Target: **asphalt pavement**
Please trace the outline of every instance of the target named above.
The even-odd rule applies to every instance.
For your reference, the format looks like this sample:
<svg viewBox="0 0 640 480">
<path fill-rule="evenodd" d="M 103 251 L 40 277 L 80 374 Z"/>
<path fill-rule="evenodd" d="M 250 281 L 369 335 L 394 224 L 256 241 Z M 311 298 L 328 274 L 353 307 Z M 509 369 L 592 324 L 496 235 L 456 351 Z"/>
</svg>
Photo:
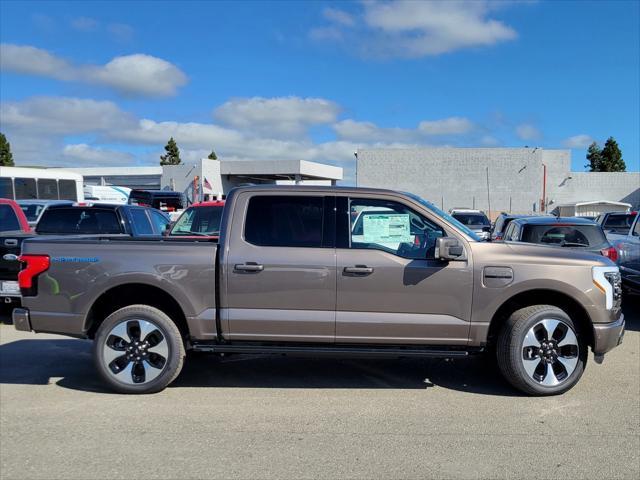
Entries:
<svg viewBox="0 0 640 480">
<path fill-rule="evenodd" d="M 90 358 L 91 342 L 50 335 L 18 332 L 8 325 L 0 325 L 0 479 L 292 478 L 459 478 L 596 479 L 640 478 L 640 301 L 624 305 L 628 322 L 624 344 L 606 356 L 604 365 L 596 365 L 590 357 L 584 377 L 574 389 L 559 397 L 531 398 L 518 394 L 500 376 L 489 361 L 478 358 L 451 361 L 414 359 L 384 360 L 300 358 L 272 356 L 191 357 L 177 381 L 162 393 L 144 396 L 127 396 L 110 393 L 98 379 Z"/>
</svg>

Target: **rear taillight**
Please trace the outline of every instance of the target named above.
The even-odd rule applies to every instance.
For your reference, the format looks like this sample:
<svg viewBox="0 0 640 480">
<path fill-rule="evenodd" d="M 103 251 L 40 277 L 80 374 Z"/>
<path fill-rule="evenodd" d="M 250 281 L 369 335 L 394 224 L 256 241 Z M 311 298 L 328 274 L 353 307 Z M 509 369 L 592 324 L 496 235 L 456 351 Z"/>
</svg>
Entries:
<svg viewBox="0 0 640 480">
<path fill-rule="evenodd" d="M 40 274 L 48 270 L 50 265 L 50 257 L 47 255 L 38 255 L 27 254 L 19 256 L 18 260 L 24 264 L 18 275 L 18 283 L 21 290 L 29 290 L 33 288 L 35 278 Z"/>
<path fill-rule="evenodd" d="M 600 250 L 602 255 L 608 258 L 614 262 L 617 262 L 618 258 L 618 252 L 613 246 Z"/>
</svg>

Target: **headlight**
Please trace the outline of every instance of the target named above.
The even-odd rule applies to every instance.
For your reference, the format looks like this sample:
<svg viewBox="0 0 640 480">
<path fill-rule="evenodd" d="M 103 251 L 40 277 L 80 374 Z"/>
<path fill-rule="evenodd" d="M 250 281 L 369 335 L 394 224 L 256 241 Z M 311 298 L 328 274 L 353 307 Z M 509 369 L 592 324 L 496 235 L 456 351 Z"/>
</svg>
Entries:
<svg viewBox="0 0 640 480">
<path fill-rule="evenodd" d="M 592 267 L 592 274 L 593 282 L 600 291 L 605 294 L 605 306 L 607 310 L 611 310 L 616 302 L 617 305 L 621 298 L 621 279 L 618 267 L 602 266 Z"/>
</svg>

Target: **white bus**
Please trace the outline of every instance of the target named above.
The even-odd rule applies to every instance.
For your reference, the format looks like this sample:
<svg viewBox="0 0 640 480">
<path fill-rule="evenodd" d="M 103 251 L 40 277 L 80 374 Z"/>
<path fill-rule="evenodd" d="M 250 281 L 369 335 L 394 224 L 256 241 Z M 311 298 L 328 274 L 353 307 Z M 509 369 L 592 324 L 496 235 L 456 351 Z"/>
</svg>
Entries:
<svg viewBox="0 0 640 480">
<path fill-rule="evenodd" d="M 71 200 L 77 202 L 84 202 L 83 185 L 83 175 L 59 169 L 15 167 L 0 167 L 0 197 L 16 200 L 34 199 L 53 200 Z"/>
</svg>

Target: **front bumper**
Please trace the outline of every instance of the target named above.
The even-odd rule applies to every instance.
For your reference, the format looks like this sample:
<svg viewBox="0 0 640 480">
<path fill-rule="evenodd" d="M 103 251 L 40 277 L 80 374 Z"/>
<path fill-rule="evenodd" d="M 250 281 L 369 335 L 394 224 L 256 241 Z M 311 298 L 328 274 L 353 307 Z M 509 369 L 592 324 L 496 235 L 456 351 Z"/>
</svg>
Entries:
<svg viewBox="0 0 640 480">
<path fill-rule="evenodd" d="M 29 310 L 22 308 L 15 308 L 12 313 L 12 318 L 15 329 L 21 331 L 25 331 L 29 332 L 32 330 L 30 320 Z"/>
<path fill-rule="evenodd" d="M 624 315 L 620 313 L 620 317 L 614 322 L 603 324 L 594 324 L 594 340 L 593 351 L 596 357 L 596 360 L 601 359 L 603 355 L 622 343 L 625 330 L 625 324 Z"/>
</svg>

